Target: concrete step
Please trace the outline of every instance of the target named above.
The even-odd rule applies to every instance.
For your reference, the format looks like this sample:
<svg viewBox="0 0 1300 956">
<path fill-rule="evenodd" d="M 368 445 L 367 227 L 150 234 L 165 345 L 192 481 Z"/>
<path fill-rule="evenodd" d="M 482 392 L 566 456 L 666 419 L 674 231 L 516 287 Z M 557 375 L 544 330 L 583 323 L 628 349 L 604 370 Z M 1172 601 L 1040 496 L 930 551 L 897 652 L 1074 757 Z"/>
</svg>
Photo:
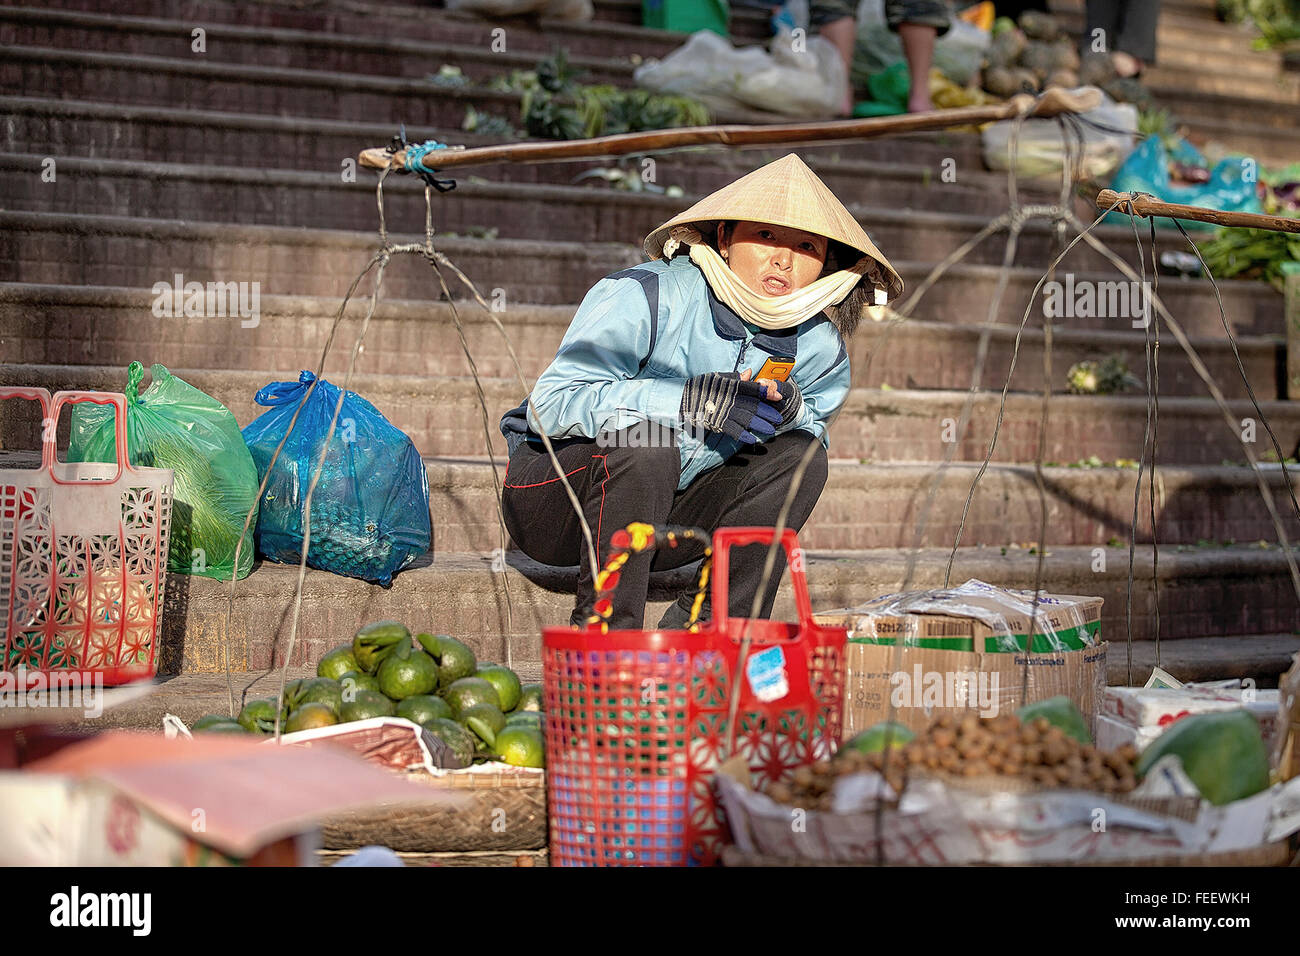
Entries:
<svg viewBox="0 0 1300 956">
<path fill-rule="evenodd" d="M 1166 0 L 1162 8 L 1167 12 L 1188 15 L 1193 15 L 1200 18 L 1218 22 L 1217 10 L 1217 0 Z"/>
<path fill-rule="evenodd" d="M 344 182 L 339 174 L 282 169 L 246 169 L 241 166 L 156 163 L 55 156 L 56 169 L 66 174 L 52 183 L 41 178 L 46 157 L 35 153 L 0 153 L 0 175 L 11 174 L 14 187 L 10 207 L 45 212 L 122 216 L 145 208 L 155 218 L 261 225 L 305 226 L 309 228 L 371 230 L 377 223 L 372 173 L 365 173 L 355 182 Z M 548 238 L 574 242 L 642 236 L 703 196 L 702 182 L 731 182 L 749 169 L 737 169 L 733 177 L 708 166 L 666 160 L 656 160 L 656 176 L 673 186 L 690 183 L 687 195 L 673 196 L 610 189 L 601 179 L 589 177 L 578 183 L 494 182 L 467 172 L 452 193 L 439 195 L 437 225 L 440 233 L 465 233 L 475 229 L 497 229 L 505 238 Z M 888 248 L 890 234 L 909 232 L 909 226 L 932 233 L 906 245 L 933 247 L 939 259 L 965 231 L 1006 210 L 1006 179 L 990 173 L 972 173 L 961 185 L 924 178 L 922 169 L 889 170 L 865 180 L 859 163 L 828 178 L 854 180 L 836 194 L 878 235 L 875 241 Z M 424 228 L 423 182 L 400 175 L 385 185 L 385 193 L 393 198 L 389 228 L 406 232 Z M 879 198 L 882 193 L 898 198 L 887 209 L 854 201 Z M 944 235 L 943 222 L 960 213 L 952 239 Z M 1000 261 L 1001 250 L 982 246 L 977 254 Z M 921 220 L 905 208 L 932 209 L 931 216 Z M 556 206 L 565 208 L 572 215 L 554 216 Z M 1046 243 L 1025 243 L 1028 251 Z M 1084 217 L 1092 210 L 1079 204 Z"/>
<path fill-rule="evenodd" d="M 826 551 L 909 547 L 936 474 L 934 464 L 864 464 L 837 459 L 832 462 L 827 485 L 801 537 L 807 547 Z M 1208 547 L 1207 543 L 1276 541 L 1276 535 L 1251 470 L 1237 467 L 1158 467 L 1156 478 L 1156 540 L 1161 547 Z M 1126 562 L 1137 468 L 1044 468 L 1048 512 L 1047 547 L 1087 545 L 1098 548 L 1108 562 Z M 428 458 L 435 551 L 490 551 L 501 546 L 493 475 L 486 459 Z M 1038 540 L 1040 512 L 1033 466 L 992 465 L 980 480 L 959 542 L 966 547 L 1030 546 Z M 928 519 L 926 545 L 952 546 L 961 522 L 963 507 L 979 466 L 964 462 L 945 469 Z M 1291 505 L 1280 469 L 1266 469 L 1267 480 L 1290 542 L 1300 541 L 1300 521 Z M 1150 543 L 1150 472 L 1142 476 L 1137 541 Z M 505 476 L 506 460 L 497 461 L 499 478 Z M 1291 483 L 1300 485 L 1300 471 L 1292 470 Z"/>
<path fill-rule="evenodd" d="M 186 22 L 312 31 L 320 34 L 387 39 L 398 37 L 414 41 L 447 42 L 490 49 L 496 39 L 491 31 L 504 28 L 506 49 L 549 55 L 558 44 L 574 55 L 615 56 L 662 56 L 681 45 L 682 35 L 603 20 L 575 22 L 522 17 L 491 19 L 417 5 L 359 0 L 335 0 L 307 5 L 293 0 L 260 0 L 256 3 L 244 3 L 237 0 L 188 0 L 184 9 Z M 62 10 L 175 19 L 178 10 L 173 0 L 59 0 L 48 5 Z"/>
<path fill-rule="evenodd" d="M 1300 103 L 1300 77 L 1278 71 L 1262 76 L 1245 70 L 1234 73 L 1221 73 L 1191 64 L 1181 65 L 1163 64 L 1144 71 L 1143 81 L 1155 90 L 1163 91 L 1177 89 L 1184 95 L 1200 94 L 1241 100 L 1248 99 L 1274 105 Z"/>
<path fill-rule="evenodd" d="M 156 281 L 169 281 L 179 267 L 192 275 L 219 276 L 224 281 L 261 282 L 263 292 L 343 295 L 378 247 L 378 237 L 360 233 L 261 226 L 221 225 L 130 217 L 82 216 L 0 212 L 0 281 L 152 287 Z M 526 240 L 477 240 L 442 238 L 438 248 L 466 271 L 490 299 L 500 288 L 505 302 L 563 303 L 579 300 L 595 281 L 613 271 L 640 263 L 643 257 L 633 245 L 605 243 L 561 243 Z M 398 298 L 437 298 L 438 285 L 427 264 L 404 256 L 386 274 L 383 292 Z M 421 237 L 393 235 L 394 242 L 422 241 Z"/>
<path fill-rule="evenodd" d="M 435 72 L 444 64 L 459 67 L 465 75 L 478 81 L 534 68 L 541 54 L 520 50 L 493 51 L 489 44 L 347 36 L 313 30 L 298 30 L 219 24 L 205 27 L 205 51 L 193 51 L 191 34 L 173 17 L 139 17 L 20 7 L 0 7 L 0 43 L 7 44 L 109 53 L 199 59 L 210 62 L 395 77 L 419 78 Z M 626 56 L 602 57 L 570 56 L 570 66 L 584 72 L 580 82 L 631 85 L 635 64 Z"/>
<path fill-rule="evenodd" d="M 182 271 L 192 281 L 259 281 L 262 294 L 341 296 L 378 248 L 377 237 L 364 233 L 76 214 L 0 212 L 0 282 L 112 286 L 150 288 Z M 459 265 L 486 297 L 508 308 L 518 303 L 554 305 L 579 302 L 597 279 L 644 260 L 638 247 L 630 244 L 502 239 L 439 238 L 437 248 Z M 947 321 L 982 322 L 1000 276 L 1000 267 L 975 262 L 952 269 L 922 298 L 924 314 Z M 1270 289 L 1261 294 L 1254 283 L 1224 283 L 1238 332 L 1278 334 L 1281 298 Z M 426 264 L 404 256 L 387 270 L 383 291 L 386 298 L 436 299 L 437 283 Z M 1025 307 L 1042 275 L 1041 267 L 1013 270 L 1003 300 L 1004 320 L 1019 325 Z M 1133 306 L 1107 291 L 1103 316 L 1059 318 L 1057 324 L 1076 328 L 1131 329 Z M 908 262 L 905 243 L 897 251 L 882 242 L 910 290 L 933 269 L 934 261 Z M 1077 290 L 1081 281 L 1112 283 L 1120 278 L 1106 263 L 1106 273 L 1087 273 L 1089 259 L 1072 254 L 1061 265 L 1072 270 Z M 1165 281 L 1160 290 L 1185 303 L 1206 294 L 1207 282 Z M 963 220 L 931 214 L 889 214 L 893 221 L 913 225 L 953 225 Z M 1193 307 L 1193 334 L 1210 334 L 1202 319 L 1218 311 L 1212 299 Z M 1132 256 L 1119 228 L 1108 232 L 1121 256 Z M 422 236 L 393 234 L 395 242 L 422 241 Z M 453 297 L 466 297 L 460 286 L 452 283 Z M 1033 244 L 1027 237 L 1020 245 L 1031 256 Z M 1001 247 L 995 236 L 985 248 Z"/>
<path fill-rule="evenodd" d="M 1162 15 L 1157 25 L 1157 63 L 1163 63 L 1167 50 L 1177 49 L 1254 59 L 1257 55 L 1268 56 L 1264 51 L 1258 51 L 1253 48 L 1254 35 L 1246 30 L 1210 21 L 1193 22 L 1185 18 L 1172 18 Z"/>
<path fill-rule="evenodd" d="M 490 555 L 438 553 L 397 574 L 390 589 L 309 569 L 304 586 L 298 644 L 288 663 L 306 667 L 369 621 L 394 618 L 415 629 L 451 634 L 469 643 L 481 658 L 504 662 L 540 660 L 542 628 L 568 625 L 577 570 L 542 566 L 513 551 L 506 558 L 513 623 L 508 624 L 500 574 L 493 572 Z M 1295 595 L 1282 551 L 1236 547 L 1192 552 L 1161 549 L 1158 562 L 1161 652 L 1176 661 L 1179 640 L 1216 638 L 1226 643 L 1239 638 L 1219 635 L 1276 635 L 1294 631 L 1300 623 Z M 168 575 L 160 668 L 163 673 L 224 673 L 223 640 L 228 642 L 230 667 L 243 671 L 259 671 L 282 659 L 290 631 L 297 567 L 263 562 L 238 586 L 230 631 L 225 624 L 229 585 L 207 579 Z M 907 572 L 907 552 L 896 550 L 822 552 L 806 550 L 809 587 L 814 610 L 847 607 L 902 588 Z M 1104 600 L 1101 634 L 1116 647 L 1126 640 L 1127 560 L 1111 560 L 1101 572 L 1090 548 L 1052 548 L 1045 561 L 1043 588 L 1056 593 L 1100 595 Z M 961 548 L 949 580 L 958 584 L 972 577 L 1003 586 L 1033 587 L 1038 557 L 1021 550 Z M 1134 642 L 1146 642 L 1155 635 L 1151 547 L 1136 549 L 1132 613 Z M 646 620 L 653 627 L 669 601 L 694 582 L 689 567 L 653 576 Z M 942 587 L 950 549 L 927 548 L 920 553 L 910 585 L 915 588 Z M 774 611 L 775 618 L 795 620 L 788 580 L 782 583 Z"/>
<path fill-rule="evenodd" d="M 286 169 L 319 169 L 339 173 L 342 160 L 353 159 L 365 145 L 385 146 L 397 130 L 393 124 L 166 107 L 138 106 L 39 96 L 0 96 L 0 110 L 8 118 L 0 127 L 0 147 L 9 152 L 174 163 L 204 162 L 263 169 L 269 162 Z M 863 161 L 877 164 L 875 172 L 893 166 L 920 167 L 937 179 L 945 160 L 951 159 L 962 180 L 983 170 L 978 134 L 949 131 L 799 148 L 800 155 L 821 172 L 833 161 Z M 464 173 L 505 181 L 569 182 L 579 173 L 601 163 L 585 162 L 475 166 Z M 656 154 L 658 163 L 693 166 L 697 156 L 709 164 L 748 163 L 753 168 L 790 151 L 766 149 L 736 151 L 694 148 Z M 494 144 L 503 140 L 461 132 L 459 119 L 450 127 L 426 127 L 406 124 L 411 141 L 429 139 L 466 145 Z M 680 184 L 665 176 L 658 176 L 663 185 Z"/>
<path fill-rule="evenodd" d="M 1129 646 L 1126 641 L 1111 644 L 1107 658 L 1108 684 L 1117 685 L 1141 684 L 1156 664 L 1184 682 L 1252 676 L 1260 687 L 1274 686 L 1300 645 L 1300 638 L 1289 634 L 1193 638 L 1176 641 L 1135 641 L 1132 645 L 1133 667 L 1131 677 L 1128 666 Z M 151 696 L 116 707 L 76 729 L 100 731 L 108 727 L 158 731 L 165 714 L 174 714 L 189 724 L 208 713 L 227 714 L 230 696 L 234 697 L 236 710 L 249 700 L 274 696 L 279 690 L 280 668 L 274 670 L 234 671 L 229 683 L 224 673 L 186 673 L 163 676 Z M 541 682 L 544 678 L 541 660 L 515 662 L 515 670 L 525 682 Z M 289 667 L 286 680 L 315 675 L 314 666 Z"/>
<path fill-rule="evenodd" d="M 1191 37 L 1175 35 L 1172 43 L 1163 27 L 1157 26 L 1157 43 L 1156 70 L 1173 69 L 1198 70 L 1207 74 L 1237 74 L 1244 78 L 1276 78 L 1283 72 L 1283 57 L 1278 51 L 1250 50 L 1248 41 L 1243 48 L 1223 49 L 1213 44 L 1205 45 L 1190 43 Z"/>
<path fill-rule="evenodd" d="M 371 174 L 349 183 L 332 173 L 240 169 L 233 167 L 162 165 L 67 159 L 70 173 L 50 184 L 42 179 L 44 156 L 8 154 L 0 157 L 0 175 L 11 169 L 18 184 L 12 207 L 49 214 L 123 216 L 147 207 L 153 218 L 364 231 L 374 229 L 378 223 Z M 434 225 L 442 234 L 497 235 L 509 239 L 546 239 L 552 242 L 637 241 L 703 195 L 668 196 L 612 190 L 598 186 L 470 182 L 438 197 Z M 839 196 L 890 258 L 938 262 L 980 229 L 1006 204 L 989 192 L 974 197 L 980 212 L 963 212 L 970 190 L 932 181 L 911 195 L 933 209 L 903 209 L 863 204 L 854 199 L 879 193 L 860 184 Z M 401 177 L 390 192 L 390 231 L 411 231 L 424 228 L 423 183 Z M 1041 222 L 1027 225 L 1017 251 L 1016 264 L 1046 266 L 1054 254 L 1051 225 Z M 1109 262 L 1081 244 L 1065 260 L 1072 269 L 1101 269 Z M 1003 243 L 989 240 L 968 253 L 967 261 L 989 264 L 1002 262 Z M 1133 242 L 1131 229 L 1106 225 L 1095 234 L 1120 251 Z M 1185 248 L 1185 240 L 1161 231 L 1158 241 L 1161 248 Z M 1079 205 L 1085 217 L 1093 210 Z"/>
<path fill-rule="evenodd" d="M 1242 123 L 1233 113 L 1226 113 L 1216 116 L 1199 116 L 1186 123 L 1189 139 L 1206 154 L 1212 156 L 1251 156 L 1264 168 L 1283 168 L 1294 162 L 1300 145 L 1293 130 L 1285 130 L 1269 126 Z"/>
<path fill-rule="evenodd" d="M 966 398 L 965 392 L 853 389 L 831 431 L 831 456 L 880 462 L 931 462 L 946 458 L 952 444 L 954 461 L 983 461 L 997 416 L 1000 395 L 978 394 L 965 435 L 957 435 L 956 425 Z M 409 435 L 422 454 L 436 456 L 485 453 L 481 413 L 471 378 L 376 375 L 361 370 L 350 385 Z M 1059 395 L 1052 398 L 1043 461 L 1070 462 L 1095 456 L 1104 461 L 1138 458 L 1143 446 L 1147 412 L 1145 397 Z M 1201 398 L 1162 398 L 1160 404 L 1157 462 L 1166 465 L 1211 465 L 1246 460 L 1241 439 L 1252 435 L 1257 458 L 1273 447 L 1250 402 L 1235 400 L 1228 406 L 1234 422 L 1253 421 L 1230 431 L 1213 400 Z M 293 369 L 264 371 L 178 369 L 172 371 L 226 405 L 243 427 L 264 410 L 252 402 L 256 391 L 270 381 L 296 379 Z M 0 366 L 0 384 L 39 386 L 54 391 L 71 388 L 121 390 L 125 371 L 119 366 L 22 366 Z M 993 461 L 1035 462 L 1042 412 L 1040 395 L 1011 394 L 1008 399 Z M 483 379 L 494 455 L 505 455 L 504 441 L 494 427 L 499 417 L 526 395 L 515 379 Z M 1292 402 L 1261 402 L 1264 415 L 1279 440 L 1283 457 L 1294 457 L 1300 438 L 1300 409 Z M 2 439 L 10 449 L 39 448 L 39 423 L 25 407 L 10 412 Z"/>
<path fill-rule="evenodd" d="M 1212 121 L 1220 121 L 1229 118 L 1245 127 L 1262 127 L 1275 130 L 1294 145 L 1296 138 L 1295 130 L 1300 119 L 1300 99 L 1288 91 L 1294 87 L 1289 78 L 1286 87 L 1279 87 L 1278 95 L 1237 95 L 1231 92 L 1205 92 L 1184 86 L 1182 81 L 1153 81 L 1146 84 L 1160 105 L 1168 109 L 1194 129 L 1202 117 Z"/>
<path fill-rule="evenodd" d="M 1257 53 L 1252 44 L 1258 34 L 1251 25 L 1226 23 L 1202 12 L 1192 13 L 1172 8 L 1168 10 L 1162 9 L 1157 24 L 1157 52 L 1162 44 L 1209 48 L 1252 54 Z"/>
<path fill-rule="evenodd" d="M 288 370 L 316 363 L 338 312 L 339 300 L 266 295 L 260 301 L 261 317 L 256 329 L 219 319 L 154 317 L 150 309 L 156 297 L 147 289 L 0 284 L 0 348 L 12 364 L 126 365 L 137 358 L 176 367 L 201 368 L 217 362 L 226 367 Z M 914 389 L 964 389 L 970 385 L 983 315 L 955 313 L 968 324 L 928 319 L 936 299 L 925 298 L 915 319 L 898 324 L 865 322 L 848 343 L 857 384 Z M 457 339 L 426 335 L 427 329 L 455 326 L 447 303 L 384 300 L 372 319 L 364 349 L 364 368 L 385 374 L 410 375 L 470 374 Z M 476 306 L 460 312 L 467 340 L 481 376 L 508 378 L 516 373 L 492 318 L 502 321 L 518 348 L 523 374 L 531 381 L 550 364 L 577 306 L 517 306 L 489 316 Z M 1227 398 L 1248 396 L 1213 302 L 1170 282 L 1166 302 L 1193 336 L 1192 343 Z M 1145 381 L 1145 332 L 1077 328 L 1072 324 L 1053 332 L 1053 381 L 1064 391 L 1066 370 L 1075 362 L 1111 354 L 1124 355 L 1135 377 Z M 1278 335 L 1237 337 L 1245 373 L 1259 397 L 1271 400 L 1283 395 L 1284 342 Z M 1162 396 L 1207 394 L 1177 344 L 1166 339 L 1160 354 L 1160 392 Z M 1035 319 L 1023 334 L 1012 387 L 1015 391 L 1041 391 L 1043 334 Z M 1017 326 L 999 325 L 994 328 L 982 386 L 1000 390 L 1006 378 Z M 367 304 L 354 299 L 340 332 L 344 344 L 356 335 Z M 346 367 L 347 349 L 338 349 L 328 358 L 326 374 L 340 374 Z M 1250 304 L 1228 299 L 1229 314 L 1234 317 Z M 1006 315 L 1004 322 L 1019 322 L 1019 316 Z"/>
<path fill-rule="evenodd" d="M 0 80 L 0 93 L 29 96 L 56 93 L 65 98 L 93 99 L 124 104 L 167 107 L 180 100 L 202 109 L 234 109 L 241 112 L 377 121 L 416 126 L 460 126 L 468 107 L 506 117 L 517 126 L 520 121 L 518 96 L 474 87 L 447 89 L 435 87 L 426 80 L 391 78 L 361 74 L 226 64 L 189 59 L 89 52 L 42 47 L 0 47 L 7 63 Z M 1193 125 L 1199 116 L 1252 116 L 1258 125 L 1291 130 L 1300 116 L 1300 102 L 1196 91 L 1174 81 L 1148 84 L 1158 100 Z M 717 116 L 723 122 L 770 122 L 772 114 L 738 111 Z"/>
<path fill-rule="evenodd" d="M 506 119 L 520 129 L 522 96 L 477 85 L 453 87 L 438 86 L 424 76 L 411 78 L 222 63 L 189 58 L 94 52 L 12 45 L 0 47 L 7 68 L 0 76 L 0 93 L 30 96 L 58 93 L 62 97 L 136 105 L 167 106 L 183 101 L 203 109 L 231 109 L 240 112 L 388 122 L 397 124 L 461 127 L 469 108 Z M 737 106 L 712 111 L 714 122 L 767 124 L 784 120 L 777 114 Z M 481 55 L 495 68 L 495 54 L 488 52 Z M 630 74 L 623 85 L 631 85 Z"/>
<path fill-rule="evenodd" d="M 249 168 L 223 163 L 168 163 L 55 155 L 56 169 L 67 176 L 53 184 L 42 179 L 47 153 L 0 153 L 0 175 L 9 175 L 13 184 L 10 207 L 33 211 L 125 215 L 144 208 L 157 218 L 368 230 L 376 223 L 372 173 L 367 172 L 349 182 L 337 171 Z M 458 189 L 440 196 L 438 228 L 445 233 L 492 226 L 510 238 L 544 234 L 553 239 L 623 238 L 629 233 L 646 232 L 706 194 L 763 165 L 773 154 L 668 154 L 652 160 L 657 192 L 614 190 L 601 178 L 585 174 L 610 162 L 548 164 L 521 183 L 509 168 L 495 178 L 471 168 L 457 175 Z M 1006 211 L 1008 203 L 1006 175 L 978 170 L 965 171 L 957 182 L 942 182 L 930 167 L 813 158 L 811 166 L 840 198 L 866 220 L 891 215 L 901 224 L 910 209 L 973 215 L 985 220 Z M 423 183 L 410 176 L 393 176 L 385 191 L 395 197 L 390 229 L 423 229 Z M 591 205 L 604 206 L 594 217 L 555 217 L 554 205 L 576 210 Z M 632 158 L 630 169 L 650 171 L 644 162 Z M 1030 194 L 1021 200 L 1052 201 L 1046 194 Z M 684 191 L 684 195 L 664 196 L 665 186 Z M 1091 208 L 1080 205 L 1079 213 L 1091 220 Z M 886 209 L 880 205 L 882 196 L 891 197 Z"/>
<path fill-rule="evenodd" d="M 137 105 L 166 106 L 184 102 L 200 109 L 222 109 L 240 112 L 358 120 L 417 126 L 460 126 L 469 106 L 504 117 L 517 127 L 520 122 L 519 96 L 477 88 L 438 88 L 425 79 L 370 76 L 361 74 L 227 64 L 188 58 L 88 52 L 44 47 L 0 46 L 6 69 L 0 75 L 0 92 L 24 96 L 57 94 L 63 97 Z"/>
<path fill-rule="evenodd" d="M 867 388 L 885 385 L 910 389 L 969 389 L 982 327 L 915 320 L 896 325 L 865 324 L 853 338 L 852 353 L 858 382 Z M 1145 333 L 1070 329 L 1053 330 L 1052 379 L 1054 391 L 1067 391 L 1067 371 L 1074 363 L 1113 354 L 1123 355 L 1134 377 L 1146 383 Z M 1273 399 L 1285 396 L 1285 344 L 1279 337 L 1251 337 L 1236 340 L 1247 379 L 1259 398 Z M 1226 398 L 1250 396 L 1233 352 L 1219 327 L 1219 337 L 1189 340 Z M 1164 396 L 1203 396 L 1209 392 L 1177 344 L 1166 337 L 1159 355 L 1159 395 Z M 1031 327 L 1021 335 L 1020 350 L 1010 387 L 1015 391 L 1042 391 L 1044 380 L 1043 363 L 1044 333 Z M 1016 337 L 1016 328 L 999 324 L 993 332 L 981 387 L 1000 391 L 1006 381 Z M 1146 391 L 1144 385 L 1135 387 L 1137 394 Z"/>
<path fill-rule="evenodd" d="M 1134 686 L 1144 683 L 1152 668 L 1158 666 L 1182 682 L 1223 680 L 1253 674 L 1259 688 L 1277 686 L 1279 677 L 1289 669 L 1300 644 L 1300 637 L 1292 633 L 1273 635 L 1254 635 L 1237 638 L 1211 637 L 1170 642 L 1161 641 L 1125 642 L 1113 646 L 1108 654 L 1107 667 L 1109 685 Z"/>
</svg>

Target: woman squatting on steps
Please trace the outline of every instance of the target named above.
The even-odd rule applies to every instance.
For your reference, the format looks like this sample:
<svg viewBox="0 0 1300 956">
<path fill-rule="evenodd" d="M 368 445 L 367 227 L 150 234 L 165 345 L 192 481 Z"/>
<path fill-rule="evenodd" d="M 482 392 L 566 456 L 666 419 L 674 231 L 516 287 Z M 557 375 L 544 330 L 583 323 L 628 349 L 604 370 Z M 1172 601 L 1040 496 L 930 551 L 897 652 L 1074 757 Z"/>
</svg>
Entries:
<svg viewBox="0 0 1300 956">
<path fill-rule="evenodd" d="M 846 398 L 851 381 L 847 345 L 865 304 L 882 304 L 902 293 L 902 280 L 849 212 L 798 157 L 792 153 L 724 187 L 654 230 L 643 243 L 651 262 L 604 277 L 586 294 L 553 360 L 524 402 L 504 415 L 500 425 L 511 453 L 502 499 L 506 528 L 522 552 L 545 565 L 580 566 L 573 624 L 583 626 L 594 604 L 593 576 L 579 520 L 536 430 L 544 429 L 581 504 L 601 566 L 609 558 L 611 534 L 633 522 L 695 526 L 711 532 L 722 526 L 774 526 L 801 457 L 811 442 L 819 445 L 796 493 L 786 526 L 801 530 L 821 494 L 827 475 L 827 423 Z M 700 556 L 691 549 L 633 555 L 621 571 L 609 625 L 613 629 L 642 629 L 650 571 L 682 566 Z M 736 549 L 732 561 L 729 615 L 746 618 L 762 584 L 761 618 L 770 616 L 785 559 L 766 583 L 759 580 L 767 548 L 757 545 Z M 681 594 L 659 622 L 661 628 L 682 627 L 688 619 L 693 592 Z"/>
</svg>

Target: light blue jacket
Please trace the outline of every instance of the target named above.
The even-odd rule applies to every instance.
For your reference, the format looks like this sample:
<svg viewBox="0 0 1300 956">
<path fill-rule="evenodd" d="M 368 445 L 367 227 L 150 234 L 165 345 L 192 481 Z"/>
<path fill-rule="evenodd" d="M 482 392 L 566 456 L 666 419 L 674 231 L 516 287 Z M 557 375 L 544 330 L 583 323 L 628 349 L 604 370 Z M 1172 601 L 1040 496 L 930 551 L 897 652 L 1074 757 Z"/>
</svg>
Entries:
<svg viewBox="0 0 1300 956">
<path fill-rule="evenodd" d="M 850 366 L 843 338 L 823 313 L 791 329 L 776 331 L 754 330 L 714 296 L 701 271 L 684 254 L 670 261 L 653 261 L 602 278 L 586 295 L 564 337 L 554 360 L 538 379 L 528 400 L 502 417 L 501 429 L 512 452 L 525 438 L 540 448 L 542 442 L 530 431 L 526 409 L 528 403 L 550 438 L 596 437 L 600 432 L 617 431 L 642 421 L 678 427 L 684 383 L 688 378 L 708 372 L 759 370 L 770 356 L 795 360 L 789 378 L 798 384 L 805 402 L 801 416 L 779 431 L 805 430 L 828 444 L 826 422 L 848 395 Z M 686 428 L 676 434 L 681 460 L 680 491 L 702 473 L 721 464 L 743 446 L 741 442 L 719 433 L 696 434 Z"/>
</svg>

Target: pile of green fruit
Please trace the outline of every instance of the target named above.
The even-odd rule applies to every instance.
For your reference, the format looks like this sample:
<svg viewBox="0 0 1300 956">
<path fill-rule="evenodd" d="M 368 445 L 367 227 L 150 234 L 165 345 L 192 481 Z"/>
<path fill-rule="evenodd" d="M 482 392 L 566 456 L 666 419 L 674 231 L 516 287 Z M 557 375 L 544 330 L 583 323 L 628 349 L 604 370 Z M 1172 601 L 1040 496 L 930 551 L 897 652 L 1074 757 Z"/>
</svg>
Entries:
<svg viewBox="0 0 1300 956">
<path fill-rule="evenodd" d="M 209 714 L 194 723 L 193 731 L 272 734 L 278 714 L 283 734 L 383 716 L 396 716 L 417 723 L 442 741 L 463 767 L 477 760 L 497 760 L 520 767 L 544 767 L 541 684 L 522 684 L 515 672 L 503 666 L 477 661 L 474 651 L 453 637 L 423 633 L 413 636 L 401 622 L 383 621 L 363 626 L 351 641 L 329 651 L 318 664 L 317 677 L 289 681 L 282 702 L 273 697 L 249 701 L 235 719 Z"/>
</svg>

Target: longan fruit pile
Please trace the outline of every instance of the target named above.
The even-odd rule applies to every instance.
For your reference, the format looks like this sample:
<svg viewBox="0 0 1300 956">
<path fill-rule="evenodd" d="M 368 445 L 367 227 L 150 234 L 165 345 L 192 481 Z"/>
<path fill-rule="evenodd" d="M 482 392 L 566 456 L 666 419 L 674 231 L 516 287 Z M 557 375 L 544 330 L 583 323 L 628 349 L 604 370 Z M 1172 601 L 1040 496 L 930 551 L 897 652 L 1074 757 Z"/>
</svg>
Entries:
<svg viewBox="0 0 1300 956">
<path fill-rule="evenodd" d="M 832 759 L 796 769 L 788 781 L 768 784 L 766 794 L 777 802 L 809 809 L 830 810 L 830 791 L 836 777 L 870 769 L 881 773 L 897 795 L 903 791 L 909 773 L 931 772 L 975 778 L 999 775 L 1017 777 L 1045 788 L 1083 789 L 1105 793 L 1125 793 L 1135 789 L 1137 781 L 1133 766 L 1139 754 L 1131 744 L 1106 754 L 1090 744 L 1082 744 L 1042 717 L 1023 725 L 1014 714 L 985 719 L 972 714 L 956 718 L 948 714 L 940 717 L 922 734 L 890 755 L 887 768 L 884 753 L 865 754 L 851 749 L 842 750 Z"/>
<path fill-rule="evenodd" d="M 983 719 L 971 714 L 956 718 L 946 714 L 938 718 L 925 733 L 907 744 L 898 754 L 910 770 L 926 770 L 975 778 L 995 775 L 1016 776 L 1046 788 L 1086 789 L 1106 793 L 1126 793 L 1138 785 L 1133 766 L 1138 752 L 1130 744 L 1108 754 L 1089 744 L 1082 744 L 1041 716 L 1024 725 L 1014 714 Z"/>
<path fill-rule="evenodd" d="M 831 790 L 835 777 L 852 771 L 846 769 L 845 762 L 838 759 L 834 762 L 824 760 L 797 768 L 786 782 L 777 782 L 768 784 L 765 791 L 770 798 L 779 803 L 811 810 L 829 811 L 831 807 Z"/>
</svg>

